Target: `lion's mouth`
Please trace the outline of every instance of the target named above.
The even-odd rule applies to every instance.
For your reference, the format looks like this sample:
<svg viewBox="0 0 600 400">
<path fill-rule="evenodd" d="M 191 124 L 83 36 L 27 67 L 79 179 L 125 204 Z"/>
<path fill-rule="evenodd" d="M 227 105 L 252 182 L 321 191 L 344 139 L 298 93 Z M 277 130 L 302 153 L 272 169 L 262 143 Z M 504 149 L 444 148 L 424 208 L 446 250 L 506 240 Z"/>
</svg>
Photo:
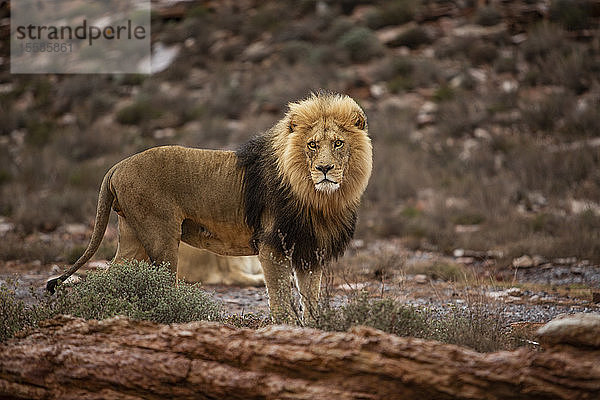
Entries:
<svg viewBox="0 0 600 400">
<path fill-rule="evenodd" d="M 324 178 L 314 186 L 319 191 L 327 193 L 331 193 L 335 191 L 340 187 L 339 183 L 326 178 Z"/>
<path fill-rule="evenodd" d="M 338 182 L 331 180 L 327 178 L 324 178 L 319 182 L 316 184 L 319 185 L 325 183 L 331 184 L 338 185 Z"/>
</svg>

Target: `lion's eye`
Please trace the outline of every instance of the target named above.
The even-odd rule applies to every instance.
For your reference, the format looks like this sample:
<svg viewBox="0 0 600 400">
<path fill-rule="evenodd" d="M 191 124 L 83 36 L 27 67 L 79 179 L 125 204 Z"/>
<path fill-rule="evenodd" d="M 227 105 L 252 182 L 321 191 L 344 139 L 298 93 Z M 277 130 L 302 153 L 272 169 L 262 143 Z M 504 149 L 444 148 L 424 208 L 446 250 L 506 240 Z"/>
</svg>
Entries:
<svg viewBox="0 0 600 400">
<path fill-rule="evenodd" d="M 315 141 L 311 141 L 307 143 L 307 147 L 311 150 L 315 150 L 317 149 L 317 145 Z"/>
<path fill-rule="evenodd" d="M 344 143 L 343 141 L 338 139 L 334 143 L 334 147 L 335 149 L 339 149 L 339 148 L 343 147 Z"/>
</svg>

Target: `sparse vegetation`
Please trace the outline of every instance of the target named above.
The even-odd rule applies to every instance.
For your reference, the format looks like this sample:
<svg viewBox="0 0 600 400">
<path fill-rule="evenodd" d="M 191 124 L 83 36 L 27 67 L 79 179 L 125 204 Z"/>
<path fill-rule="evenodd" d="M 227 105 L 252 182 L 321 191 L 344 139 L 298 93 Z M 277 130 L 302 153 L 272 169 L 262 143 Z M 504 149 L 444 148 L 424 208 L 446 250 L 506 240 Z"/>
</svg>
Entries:
<svg viewBox="0 0 600 400">
<path fill-rule="evenodd" d="M 222 319 L 222 306 L 198 286 L 179 281 L 174 285 L 175 279 L 167 265 L 154 265 L 143 262 L 132 261 L 113 265 L 105 271 L 92 271 L 80 284 L 64 285 L 57 293 L 56 301 L 50 304 L 54 314 L 67 314 L 88 319 L 104 319 L 118 315 L 124 315 L 134 319 L 148 320 L 163 323 L 187 322 L 197 320 L 209 320 L 214 321 Z"/>
<path fill-rule="evenodd" d="M 106 271 L 91 271 L 80 283 L 59 285 L 56 296 L 37 297 L 37 304 L 29 305 L 16 297 L 17 284 L 0 284 L 0 341 L 5 341 L 22 329 L 34 328 L 39 321 L 60 314 L 67 314 L 88 319 L 104 319 L 119 315 L 162 323 L 175 323 L 201 320 L 218 321 L 234 326 L 256 329 L 270 324 L 267 317 L 254 314 L 224 316 L 222 305 L 197 286 L 179 282 L 174 285 L 174 276 L 165 265 L 153 265 L 143 262 L 126 262 L 121 264 L 114 264 Z M 355 292 L 343 305 L 334 305 L 334 298 L 328 294 L 313 311 L 313 318 L 307 325 L 314 328 L 331 331 L 345 331 L 354 326 L 365 325 L 397 335 L 431 339 L 470 347 L 478 351 L 486 352 L 512 348 L 514 343 L 506 324 L 496 313 L 492 304 L 475 304 L 464 307 L 451 306 L 443 314 L 427 308 L 405 305 L 393 299 L 372 298 L 365 292 Z M 446 266 L 437 269 L 446 270 Z"/>
<path fill-rule="evenodd" d="M 344 33 L 339 39 L 337 43 L 340 48 L 346 51 L 352 61 L 359 62 L 365 62 L 382 53 L 382 48 L 380 43 L 375 36 L 372 31 L 364 27 L 355 27 Z"/>
<path fill-rule="evenodd" d="M 37 297 L 36 304 L 28 304 L 16 297 L 17 283 L 0 284 L 0 341 L 8 339 L 21 329 L 35 327 L 40 320 L 61 314 L 67 314 L 82 318 L 99 320 L 121 315 L 134 319 L 148 320 L 165 324 L 203 320 L 223 321 L 223 306 L 198 286 L 179 281 L 175 285 L 175 277 L 166 265 L 155 265 L 144 262 L 125 262 L 120 264 L 112 264 L 110 269 L 90 272 L 80 283 L 59 285 L 56 296 Z"/>
</svg>

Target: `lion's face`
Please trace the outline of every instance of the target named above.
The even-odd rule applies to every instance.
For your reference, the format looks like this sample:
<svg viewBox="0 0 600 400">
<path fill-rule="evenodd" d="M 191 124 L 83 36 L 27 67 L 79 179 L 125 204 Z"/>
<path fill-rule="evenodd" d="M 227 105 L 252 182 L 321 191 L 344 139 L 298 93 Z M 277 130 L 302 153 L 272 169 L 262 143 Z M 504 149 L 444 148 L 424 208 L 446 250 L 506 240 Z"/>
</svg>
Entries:
<svg viewBox="0 0 600 400">
<path fill-rule="evenodd" d="M 310 98 L 297 103 L 291 103 L 289 112 L 284 120 L 287 126 L 279 126 L 280 135 L 276 137 L 275 148 L 279 150 L 279 168 L 283 175 L 287 177 L 297 195 L 306 200 L 314 203 L 339 194 L 346 199 L 357 198 L 364 190 L 371 172 L 372 163 L 371 144 L 368 135 L 365 114 L 355 101 L 348 96 L 336 95 L 315 95 Z"/>
<path fill-rule="evenodd" d="M 304 151 L 306 158 L 306 165 L 313 183 L 316 190 L 328 194 L 338 190 L 343 183 L 344 177 L 348 163 L 352 145 L 352 141 L 349 137 L 349 131 L 364 129 L 364 118 L 359 114 L 357 114 L 355 123 L 351 126 L 345 126 L 344 122 L 337 121 L 333 118 L 323 118 L 312 125 L 308 131 L 304 132 L 306 145 Z"/>
</svg>

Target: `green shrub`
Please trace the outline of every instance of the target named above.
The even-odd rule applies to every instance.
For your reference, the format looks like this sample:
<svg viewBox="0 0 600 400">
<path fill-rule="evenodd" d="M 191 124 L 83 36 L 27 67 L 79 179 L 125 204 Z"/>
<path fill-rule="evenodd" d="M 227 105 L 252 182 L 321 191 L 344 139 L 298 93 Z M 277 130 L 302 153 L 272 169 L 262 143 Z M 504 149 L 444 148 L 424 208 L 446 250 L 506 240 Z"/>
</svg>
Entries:
<svg viewBox="0 0 600 400">
<path fill-rule="evenodd" d="M 17 332 L 23 329 L 35 327 L 38 321 L 42 319 L 46 316 L 45 308 L 34 305 L 28 305 L 22 300 L 18 298 L 16 294 L 17 286 L 16 281 L 0 282 L 0 343 L 12 337 Z"/>
<path fill-rule="evenodd" d="M 174 275 L 166 265 L 155 265 L 140 261 L 128 261 L 113 265 L 105 271 L 92 271 L 81 283 L 61 286 L 57 294 L 56 302 L 52 305 L 55 314 L 68 314 L 88 319 L 106 319 L 120 314 L 135 319 L 148 320 L 161 323 L 174 323 L 201 320 L 217 321 L 222 319 L 222 305 L 214 301 L 209 294 L 202 290 L 198 286 L 179 281 L 174 285 Z"/>
<path fill-rule="evenodd" d="M 467 306 L 452 306 L 446 315 L 433 320 L 431 324 L 430 339 L 452 344 L 469 347 L 480 352 L 488 352 L 511 349 L 519 342 L 507 332 L 506 322 L 500 315 L 499 310 L 491 304 L 472 304 Z"/>
<path fill-rule="evenodd" d="M 487 352 L 512 349 L 522 343 L 508 331 L 506 320 L 500 316 L 496 304 L 482 303 L 474 303 L 464 306 L 450 305 L 442 309 L 434 310 L 429 308 L 407 305 L 392 299 L 373 299 L 364 291 L 350 297 L 346 303 L 338 307 L 332 306 L 331 298 L 323 301 L 313 313 L 314 320 L 309 323 L 310 327 L 330 331 L 345 331 L 354 326 L 367 326 L 400 336 L 416 337 L 469 347 L 479 352 Z"/>
<path fill-rule="evenodd" d="M 136 125 L 143 121 L 157 118 L 162 115 L 162 111 L 154 106 L 150 101 L 140 99 L 134 103 L 123 108 L 117 112 L 116 120 L 121 124 L 130 125 Z"/>
<path fill-rule="evenodd" d="M 494 62 L 498 55 L 498 51 L 495 45 L 490 43 L 484 42 L 477 42 L 469 48 L 468 55 L 471 62 L 475 65 L 490 64 Z"/>
<path fill-rule="evenodd" d="M 382 46 L 378 39 L 370 29 L 363 27 L 356 27 L 341 36 L 337 42 L 338 46 L 347 52 L 352 61 L 359 62 L 365 62 L 382 53 Z"/>
<path fill-rule="evenodd" d="M 592 21 L 590 10 L 592 6 L 592 2 L 588 0 L 553 0 L 549 10 L 550 20 L 557 22 L 563 26 L 566 30 L 578 30 L 590 28 Z"/>
<path fill-rule="evenodd" d="M 502 16 L 494 7 L 486 6 L 487 7 L 482 7 L 477 10 L 476 19 L 476 23 L 483 26 L 492 26 L 500 23 Z"/>
<path fill-rule="evenodd" d="M 351 297 L 347 303 L 339 307 L 334 307 L 331 301 L 327 300 L 323 301 L 315 311 L 315 319 L 308 324 L 312 327 L 329 331 L 345 331 L 354 326 L 364 325 L 401 336 L 426 337 L 429 330 L 427 312 L 391 299 L 371 299 L 365 291 Z"/>
<path fill-rule="evenodd" d="M 389 43 L 390 46 L 395 47 L 405 46 L 412 49 L 415 49 L 423 45 L 431 44 L 433 41 L 429 35 L 426 29 L 420 26 L 416 26 L 412 28 L 401 34 L 395 39 Z"/>
<path fill-rule="evenodd" d="M 419 1 L 415 0 L 395 0 L 393 1 L 386 1 L 381 6 L 370 11 L 366 16 L 366 23 L 370 29 L 378 29 L 390 25 L 399 25 L 411 21 L 414 17 L 416 13 Z"/>
</svg>

